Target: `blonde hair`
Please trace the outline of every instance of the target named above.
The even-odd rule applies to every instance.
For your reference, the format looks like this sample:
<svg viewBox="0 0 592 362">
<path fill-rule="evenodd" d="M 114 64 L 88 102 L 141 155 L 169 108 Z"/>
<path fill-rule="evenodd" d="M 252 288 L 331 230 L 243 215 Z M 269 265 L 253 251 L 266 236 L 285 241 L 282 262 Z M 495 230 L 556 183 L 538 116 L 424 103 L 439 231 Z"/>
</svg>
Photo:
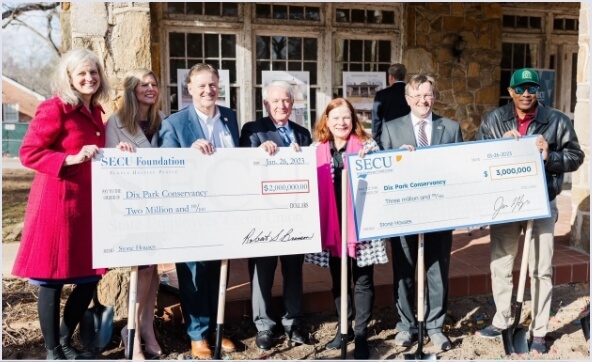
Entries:
<svg viewBox="0 0 592 362">
<path fill-rule="evenodd" d="M 188 84 L 192 83 L 191 82 L 191 78 L 193 75 L 198 73 L 202 71 L 206 71 L 211 73 L 211 74 L 215 75 L 218 80 L 220 79 L 218 71 L 216 68 L 209 64 L 203 63 L 199 63 L 192 66 L 186 76 L 185 81 Z"/>
<path fill-rule="evenodd" d="M 59 63 L 56 69 L 52 86 L 54 93 L 65 103 L 71 105 L 77 105 L 82 103 L 79 92 L 71 85 L 71 72 L 80 64 L 87 61 L 94 63 L 98 70 L 100 81 L 100 86 L 96 93 L 91 96 L 91 104 L 95 105 L 102 101 L 107 101 L 109 98 L 110 88 L 100 61 L 98 57 L 92 52 L 83 48 L 75 48 L 62 55 Z"/>
<path fill-rule="evenodd" d="M 157 76 L 151 70 L 143 68 L 139 68 L 126 73 L 123 80 L 124 92 L 117 114 L 122 124 L 131 134 L 135 134 L 138 127 L 138 116 L 139 103 L 135 93 L 136 87 L 142 83 L 145 76 L 152 76 L 156 82 L 158 87 L 159 83 Z M 148 134 L 153 134 L 157 133 L 161 123 L 160 108 L 160 91 L 158 93 L 155 103 L 149 107 L 148 114 Z"/>
</svg>

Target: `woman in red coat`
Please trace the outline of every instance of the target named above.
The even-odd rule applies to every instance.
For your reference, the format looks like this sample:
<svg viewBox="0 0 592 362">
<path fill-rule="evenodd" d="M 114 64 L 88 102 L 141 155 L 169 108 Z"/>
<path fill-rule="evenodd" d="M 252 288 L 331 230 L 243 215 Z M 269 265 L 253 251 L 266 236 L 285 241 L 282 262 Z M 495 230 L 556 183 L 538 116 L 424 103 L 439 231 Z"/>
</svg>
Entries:
<svg viewBox="0 0 592 362">
<path fill-rule="evenodd" d="M 79 323 L 93 296 L 96 285 L 107 269 L 92 269 L 91 167 L 90 160 L 105 143 L 104 126 L 101 115 L 103 111 L 98 101 L 108 99 L 109 89 L 102 66 L 96 55 L 85 49 L 73 49 L 62 56 L 55 75 L 54 88 L 56 96 L 40 104 L 25 136 L 20 151 L 20 158 L 23 165 L 36 171 L 35 177 L 31 187 L 20 248 L 12 272 L 16 276 L 30 278 L 30 283 L 39 285 L 38 310 L 40 324 L 47 351 L 47 359 L 92 359 L 94 355 L 76 350 L 69 344 L 72 334 Z M 66 303 L 61 324 L 59 319 L 61 293 L 64 284 L 76 284 Z"/>
</svg>

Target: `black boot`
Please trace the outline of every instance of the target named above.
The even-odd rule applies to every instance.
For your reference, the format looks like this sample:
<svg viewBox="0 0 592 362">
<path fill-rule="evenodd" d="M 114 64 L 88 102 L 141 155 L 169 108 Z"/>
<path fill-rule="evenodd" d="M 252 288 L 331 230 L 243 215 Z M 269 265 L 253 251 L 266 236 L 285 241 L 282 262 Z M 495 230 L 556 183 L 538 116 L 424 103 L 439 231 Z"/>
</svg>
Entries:
<svg viewBox="0 0 592 362">
<path fill-rule="evenodd" d="M 76 349 L 71 345 L 71 341 L 72 333 L 66 325 L 62 319 L 60 327 L 60 336 L 59 340 L 60 342 L 60 346 L 64 356 L 69 360 L 91 360 L 95 359 L 94 353 L 80 351 Z"/>
<path fill-rule="evenodd" d="M 57 345 L 54 349 L 48 349 L 46 346 L 47 356 L 46 360 L 66 360 L 66 358 L 63 353 L 61 346 Z"/>
<path fill-rule="evenodd" d="M 369 359 L 370 352 L 366 337 L 364 336 L 358 336 L 360 337 L 355 337 L 355 341 L 354 358 L 357 360 L 365 360 Z"/>
<path fill-rule="evenodd" d="M 337 332 L 333 340 L 324 346 L 328 350 L 340 349 L 341 347 L 341 341 L 342 341 L 340 328 L 338 328 Z M 354 332 L 350 325 L 348 329 L 347 343 L 351 343 L 354 339 Z"/>
</svg>

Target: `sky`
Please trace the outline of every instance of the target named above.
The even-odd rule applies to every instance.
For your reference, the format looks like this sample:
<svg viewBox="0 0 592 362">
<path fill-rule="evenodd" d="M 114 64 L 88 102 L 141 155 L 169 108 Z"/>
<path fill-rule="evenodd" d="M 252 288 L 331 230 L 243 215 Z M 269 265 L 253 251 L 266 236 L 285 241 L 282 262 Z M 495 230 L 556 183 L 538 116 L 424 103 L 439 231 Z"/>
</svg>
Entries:
<svg viewBox="0 0 592 362">
<path fill-rule="evenodd" d="M 20 64 L 29 64 L 32 66 L 38 66 L 46 64 L 53 55 L 52 51 L 49 45 L 30 30 L 23 26 L 8 25 L 2 32 L 2 57 L 11 56 Z M 45 29 L 46 17 L 43 12 L 34 11 L 20 17 L 29 24 L 37 28 L 43 35 L 46 31 Z M 59 44 L 61 36 L 59 20 L 56 16 L 52 23 L 53 28 L 52 35 L 53 39 Z M 15 5 L 17 3 L 11 2 L 1 4 L 4 12 L 7 6 Z"/>
</svg>

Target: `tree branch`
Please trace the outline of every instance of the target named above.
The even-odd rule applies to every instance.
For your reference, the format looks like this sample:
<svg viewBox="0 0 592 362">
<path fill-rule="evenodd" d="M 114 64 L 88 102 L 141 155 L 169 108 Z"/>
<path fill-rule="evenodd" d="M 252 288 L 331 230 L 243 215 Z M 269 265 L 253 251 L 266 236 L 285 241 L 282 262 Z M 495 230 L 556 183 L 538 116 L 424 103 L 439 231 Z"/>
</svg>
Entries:
<svg viewBox="0 0 592 362">
<path fill-rule="evenodd" d="M 21 15 L 26 12 L 33 11 L 41 11 L 50 10 L 54 9 L 58 7 L 60 3 L 58 2 L 54 2 L 52 3 L 30 3 L 20 4 L 13 8 L 6 10 L 2 12 L 2 18 L 3 20 L 9 17 L 14 18 Z"/>
</svg>

